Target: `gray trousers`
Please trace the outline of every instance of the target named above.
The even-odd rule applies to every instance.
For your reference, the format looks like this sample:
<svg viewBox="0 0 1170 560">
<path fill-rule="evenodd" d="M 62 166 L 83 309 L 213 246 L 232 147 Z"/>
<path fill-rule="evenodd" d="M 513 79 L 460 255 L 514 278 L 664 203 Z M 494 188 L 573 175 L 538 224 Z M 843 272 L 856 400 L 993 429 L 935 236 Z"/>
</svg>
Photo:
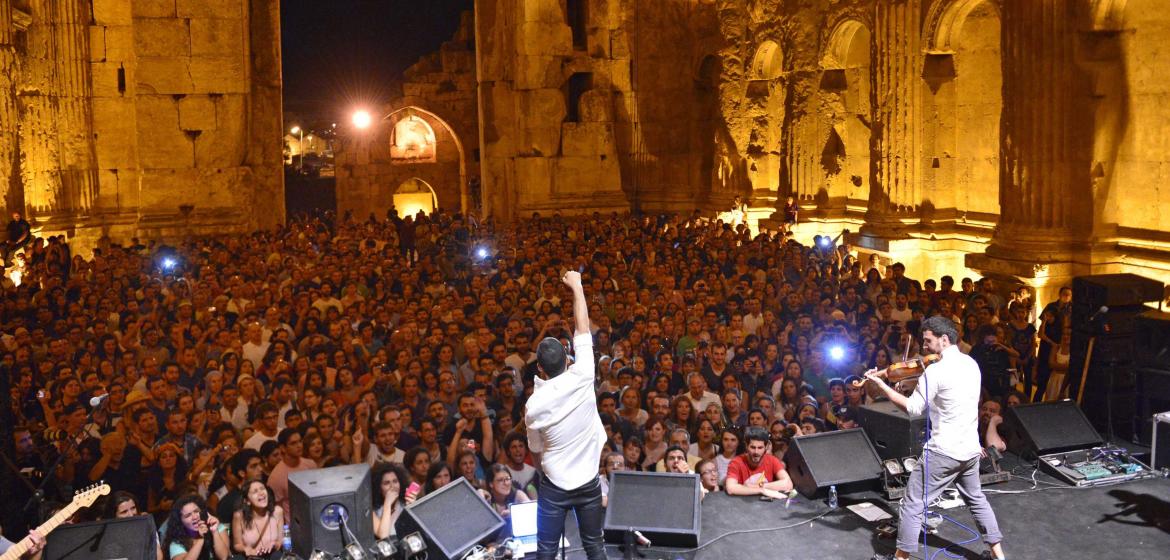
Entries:
<svg viewBox="0 0 1170 560">
<path fill-rule="evenodd" d="M 988 546 L 1003 541 L 995 516 L 982 490 L 979 475 L 979 456 L 966 461 L 959 461 L 937 452 L 924 451 L 921 463 L 910 475 L 905 494 L 901 502 L 899 513 L 900 519 L 897 540 L 898 549 L 908 552 L 916 552 L 921 541 L 921 533 L 927 504 L 935 501 L 946 487 L 955 482 L 960 495 L 969 508 L 979 530 Z M 927 490 L 924 503 L 924 485 Z M 926 468 L 930 476 L 926 480 Z"/>
</svg>

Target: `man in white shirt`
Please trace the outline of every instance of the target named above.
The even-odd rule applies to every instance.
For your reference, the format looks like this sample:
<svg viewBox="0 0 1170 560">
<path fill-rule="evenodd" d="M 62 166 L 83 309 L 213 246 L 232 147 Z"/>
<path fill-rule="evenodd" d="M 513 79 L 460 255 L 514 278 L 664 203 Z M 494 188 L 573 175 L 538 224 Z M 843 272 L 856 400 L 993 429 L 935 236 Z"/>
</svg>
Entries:
<svg viewBox="0 0 1170 560">
<path fill-rule="evenodd" d="M 588 309 L 579 272 L 567 271 L 562 280 L 573 292 L 575 361 L 569 366 L 565 347 L 556 339 L 546 338 L 539 343 L 537 351 L 538 376 L 534 393 L 527 403 L 526 423 L 530 449 L 540 460 L 544 474 L 538 496 L 538 560 L 552 560 L 564 529 L 565 517 L 569 509 L 574 510 L 586 555 L 589 560 L 604 560 L 605 556 L 602 530 L 603 514 L 601 486 L 597 468 L 607 437 L 598 414 L 594 389 L 595 367 Z"/>
<path fill-rule="evenodd" d="M 910 554 L 917 551 L 919 538 L 927 504 L 933 502 L 947 486 L 954 482 L 975 519 L 994 558 L 1005 559 L 1001 544 L 1002 538 L 995 515 L 981 489 L 979 474 L 981 448 L 978 430 L 981 375 L 975 360 L 960 352 L 955 343 L 959 339 L 955 323 L 943 317 L 937 316 L 925 320 L 921 326 L 926 353 L 941 355 L 940 361 L 928 367 L 910 397 L 903 396 L 885 383 L 874 369 L 866 373 L 866 377 L 885 392 L 889 400 L 912 415 L 928 413 L 931 432 L 918 467 L 912 472 L 899 511 L 900 519 L 896 553 L 892 555 L 874 555 L 875 560 L 910 558 Z"/>
</svg>

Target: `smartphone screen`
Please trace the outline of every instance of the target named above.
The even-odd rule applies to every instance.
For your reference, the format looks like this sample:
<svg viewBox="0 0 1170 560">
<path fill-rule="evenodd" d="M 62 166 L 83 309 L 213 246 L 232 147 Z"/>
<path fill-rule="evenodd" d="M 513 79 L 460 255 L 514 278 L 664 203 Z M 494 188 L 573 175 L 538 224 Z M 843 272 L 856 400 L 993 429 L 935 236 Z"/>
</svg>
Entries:
<svg viewBox="0 0 1170 560">
<path fill-rule="evenodd" d="M 406 490 L 406 494 L 413 494 L 417 495 L 421 488 L 421 486 L 416 482 L 412 482 Z"/>
</svg>

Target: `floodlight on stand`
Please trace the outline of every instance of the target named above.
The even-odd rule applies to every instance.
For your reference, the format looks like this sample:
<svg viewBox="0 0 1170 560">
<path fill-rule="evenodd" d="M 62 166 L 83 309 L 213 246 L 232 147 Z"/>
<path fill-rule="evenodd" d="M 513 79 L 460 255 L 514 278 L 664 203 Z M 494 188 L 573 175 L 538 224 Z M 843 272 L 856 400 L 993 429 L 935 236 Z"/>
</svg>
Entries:
<svg viewBox="0 0 1170 560">
<path fill-rule="evenodd" d="M 399 551 L 398 542 L 391 538 L 387 538 L 377 541 L 371 549 L 372 554 L 376 560 L 388 560 L 397 556 Z"/>
<path fill-rule="evenodd" d="M 414 532 L 403 538 L 401 542 L 401 549 L 404 558 L 410 558 L 421 553 L 426 551 L 427 547 L 426 543 L 420 532 Z"/>
<path fill-rule="evenodd" d="M 309 556 L 308 560 L 333 560 L 335 557 L 331 554 L 325 551 L 315 549 Z"/>
<path fill-rule="evenodd" d="M 355 542 L 348 545 L 344 548 L 344 558 L 347 560 L 367 560 L 367 554 L 360 544 Z"/>
</svg>

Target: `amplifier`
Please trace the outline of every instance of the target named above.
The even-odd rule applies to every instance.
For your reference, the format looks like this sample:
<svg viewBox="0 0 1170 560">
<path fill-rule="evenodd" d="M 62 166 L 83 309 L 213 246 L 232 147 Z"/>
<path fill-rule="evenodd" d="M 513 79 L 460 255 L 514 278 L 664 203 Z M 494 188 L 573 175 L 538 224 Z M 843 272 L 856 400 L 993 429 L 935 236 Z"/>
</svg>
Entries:
<svg viewBox="0 0 1170 560">
<path fill-rule="evenodd" d="M 1163 297 L 1164 285 L 1155 280 L 1128 273 L 1126 274 L 1107 274 L 1076 277 L 1073 281 L 1073 300 L 1094 309 L 1104 306 L 1115 307 L 1141 304 L 1160 301 Z"/>
</svg>

